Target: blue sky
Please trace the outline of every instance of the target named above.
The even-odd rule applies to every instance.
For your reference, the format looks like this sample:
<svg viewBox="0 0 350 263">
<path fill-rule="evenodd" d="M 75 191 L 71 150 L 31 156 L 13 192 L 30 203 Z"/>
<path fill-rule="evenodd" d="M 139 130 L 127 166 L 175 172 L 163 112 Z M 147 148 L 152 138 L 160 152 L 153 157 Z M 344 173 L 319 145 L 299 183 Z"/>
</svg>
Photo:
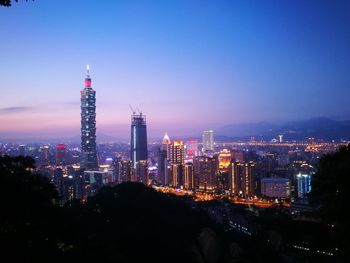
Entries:
<svg viewBox="0 0 350 263">
<path fill-rule="evenodd" d="M 161 136 L 165 130 L 174 135 L 195 135 L 208 128 L 218 128 L 227 124 L 267 121 L 278 122 L 322 116 L 342 118 L 350 118 L 349 100 L 350 96 L 350 2 L 346 1 L 174 1 L 55 1 L 57 0 L 14 3 L 11 8 L 0 8 L 0 22 L 2 26 L 0 37 L 0 135 L 74 136 L 79 134 L 80 116 L 80 91 L 84 86 L 85 65 L 90 63 L 93 86 L 97 93 L 97 131 L 127 139 L 130 128 L 130 104 L 141 109 L 147 116 L 150 137 Z"/>
</svg>

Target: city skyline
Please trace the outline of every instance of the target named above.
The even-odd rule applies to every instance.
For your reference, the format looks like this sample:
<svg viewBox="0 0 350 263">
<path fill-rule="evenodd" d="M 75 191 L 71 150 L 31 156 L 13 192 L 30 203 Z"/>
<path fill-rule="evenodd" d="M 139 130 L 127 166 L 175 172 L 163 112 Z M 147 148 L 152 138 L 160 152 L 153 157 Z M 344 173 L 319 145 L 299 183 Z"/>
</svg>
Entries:
<svg viewBox="0 0 350 263">
<path fill-rule="evenodd" d="M 348 47 L 350 43 L 347 12 L 349 4 L 340 0 L 336 3 L 312 1 L 308 2 L 288 1 L 281 5 L 273 1 L 247 3 L 183 1 L 167 3 L 154 1 L 105 3 L 97 7 L 90 1 L 62 2 L 59 6 L 54 3 L 30 2 L 15 3 L 11 8 L 0 8 L 0 21 L 7 25 L 0 37 L 3 47 L 0 51 L 1 60 L 0 67 L 0 86 L 2 97 L 0 108 L 0 137 L 33 137 L 78 136 L 80 123 L 79 91 L 82 87 L 81 79 L 85 64 L 90 64 L 98 97 L 97 104 L 97 119 L 98 131 L 119 138 L 127 139 L 130 135 L 129 128 L 130 104 L 141 109 L 149 118 L 149 138 L 161 138 L 166 130 L 173 136 L 185 135 L 199 136 L 203 130 L 217 129 L 227 124 L 233 124 L 266 121 L 276 122 L 305 119 L 321 116 L 343 118 L 349 118 L 350 114 L 347 99 L 350 95 L 348 72 L 350 57 Z M 57 123 L 55 119 L 65 120 Z"/>
</svg>

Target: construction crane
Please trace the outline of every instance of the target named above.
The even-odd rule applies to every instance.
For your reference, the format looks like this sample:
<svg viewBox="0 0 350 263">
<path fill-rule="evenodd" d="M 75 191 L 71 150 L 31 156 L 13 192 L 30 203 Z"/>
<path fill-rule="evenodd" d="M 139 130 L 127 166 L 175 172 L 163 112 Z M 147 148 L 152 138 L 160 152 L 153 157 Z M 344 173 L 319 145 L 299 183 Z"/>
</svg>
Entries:
<svg viewBox="0 0 350 263">
<path fill-rule="evenodd" d="M 133 107 L 129 104 L 129 106 L 131 110 L 133 115 L 137 114 L 136 113 L 136 112 Z"/>
</svg>

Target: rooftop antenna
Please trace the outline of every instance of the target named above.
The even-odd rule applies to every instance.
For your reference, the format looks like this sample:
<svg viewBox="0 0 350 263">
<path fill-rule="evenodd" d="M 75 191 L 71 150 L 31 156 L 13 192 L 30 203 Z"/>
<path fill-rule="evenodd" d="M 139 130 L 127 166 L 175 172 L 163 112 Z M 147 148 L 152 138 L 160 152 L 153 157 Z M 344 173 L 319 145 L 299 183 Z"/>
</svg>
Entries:
<svg viewBox="0 0 350 263">
<path fill-rule="evenodd" d="M 90 76 L 90 67 L 88 63 L 86 66 L 87 74 L 87 76 Z"/>
</svg>

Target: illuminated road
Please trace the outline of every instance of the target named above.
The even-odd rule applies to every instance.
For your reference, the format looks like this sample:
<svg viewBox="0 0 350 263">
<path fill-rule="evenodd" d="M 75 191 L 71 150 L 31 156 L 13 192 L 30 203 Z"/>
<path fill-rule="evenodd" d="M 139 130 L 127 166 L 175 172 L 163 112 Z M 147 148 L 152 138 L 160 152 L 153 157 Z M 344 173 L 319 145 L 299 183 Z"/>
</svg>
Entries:
<svg viewBox="0 0 350 263">
<path fill-rule="evenodd" d="M 168 194 L 173 194 L 179 196 L 189 196 L 191 197 L 197 202 L 205 201 L 220 200 L 224 197 L 219 195 L 214 194 L 199 192 L 194 193 L 193 191 L 180 189 L 176 189 L 168 187 L 152 187 L 155 189 L 160 192 Z M 235 204 L 246 205 L 252 205 L 263 208 L 267 208 L 273 205 L 276 205 L 277 203 L 265 200 L 254 198 L 256 199 L 247 199 L 235 197 L 229 197 L 228 199 L 231 203 Z M 279 203 L 278 204 L 286 207 L 290 207 L 289 203 L 283 202 L 285 203 Z"/>
</svg>

